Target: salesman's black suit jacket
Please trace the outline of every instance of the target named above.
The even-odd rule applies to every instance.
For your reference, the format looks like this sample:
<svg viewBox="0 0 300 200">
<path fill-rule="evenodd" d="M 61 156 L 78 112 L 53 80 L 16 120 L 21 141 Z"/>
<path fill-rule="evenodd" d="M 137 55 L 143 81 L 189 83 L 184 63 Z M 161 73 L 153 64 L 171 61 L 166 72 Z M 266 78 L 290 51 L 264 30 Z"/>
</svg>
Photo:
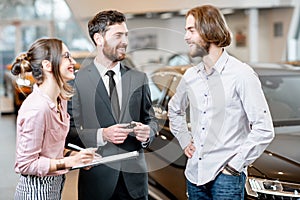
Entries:
<svg viewBox="0 0 300 200">
<path fill-rule="evenodd" d="M 155 119 L 151 101 L 151 97 L 146 74 L 122 65 L 122 63 L 120 68 L 122 85 L 122 102 L 120 118 L 116 120 L 113 115 L 108 94 L 101 77 L 95 65 L 92 63 L 78 71 L 75 81 L 75 94 L 72 99 L 72 112 L 74 123 L 71 123 L 71 130 L 74 130 L 74 125 L 77 129 L 77 134 L 84 147 L 96 147 L 97 137 L 97 129 L 104 128 L 119 123 L 128 123 L 132 121 L 141 122 L 150 126 L 151 130 L 150 137 L 150 143 L 157 129 L 157 120 Z M 134 198 L 136 198 L 147 195 L 147 169 L 142 146 L 141 142 L 136 139 L 133 134 L 130 134 L 123 144 L 117 145 L 108 142 L 107 144 L 99 148 L 98 151 L 102 156 L 106 156 L 136 150 L 140 153 L 138 158 L 115 162 L 105 165 L 100 165 L 89 170 L 80 170 L 78 187 L 79 195 L 79 200 L 93 199 L 109 199 L 115 188 L 121 170 L 122 171 L 125 183 L 130 194 Z"/>
</svg>

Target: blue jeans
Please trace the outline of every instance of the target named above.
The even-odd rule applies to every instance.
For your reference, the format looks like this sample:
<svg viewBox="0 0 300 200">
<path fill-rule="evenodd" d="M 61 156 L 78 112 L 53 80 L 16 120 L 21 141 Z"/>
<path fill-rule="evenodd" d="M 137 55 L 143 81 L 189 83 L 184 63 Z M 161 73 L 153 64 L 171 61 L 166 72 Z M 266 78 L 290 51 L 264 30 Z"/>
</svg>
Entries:
<svg viewBox="0 0 300 200">
<path fill-rule="evenodd" d="M 224 174 L 221 171 L 220 174 L 212 181 L 204 185 L 198 186 L 192 183 L 187 180 L 187 184 L 188 198 L 190 200 L 240 200 L 244 199 L 244 189 L 246 177 L 244 173 L 243 174 L 242 172 L 240 176 L 236 176 Z"/>
</svg>

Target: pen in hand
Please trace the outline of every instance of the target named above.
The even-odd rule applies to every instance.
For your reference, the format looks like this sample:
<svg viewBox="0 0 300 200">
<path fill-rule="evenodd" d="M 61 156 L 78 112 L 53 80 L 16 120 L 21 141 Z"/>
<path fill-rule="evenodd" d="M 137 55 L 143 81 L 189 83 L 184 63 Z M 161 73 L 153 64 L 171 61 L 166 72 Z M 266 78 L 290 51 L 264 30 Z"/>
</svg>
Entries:
<svg viewBox="0 0 300 200">
<path fill-rule="evenodd" d="M 85 150 L 85 149 L 74 144 L 68 143 L 68 145 L 67 146 L 71 148 L 75 149 L 79 151 Z M 96 153 L 95 152 L 95 156 L 98 157 L 102 157 L 100 154 Z"/>
</svg>

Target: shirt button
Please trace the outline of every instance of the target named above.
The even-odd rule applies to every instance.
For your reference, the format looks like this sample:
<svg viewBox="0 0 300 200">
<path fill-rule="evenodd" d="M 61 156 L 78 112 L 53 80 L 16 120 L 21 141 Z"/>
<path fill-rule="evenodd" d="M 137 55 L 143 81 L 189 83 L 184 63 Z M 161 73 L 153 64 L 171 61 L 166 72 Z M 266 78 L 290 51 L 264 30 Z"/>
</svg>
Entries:
<svg viewBox="0 0 300 200">
<path fill-rule="evenodd" d="M 202 112 L 205 114 L 206 114 L 206 111 Z"/>
<path fill-rule="evenodd" d="M 205 97 L 207 97 L 207 94 L 204 94 Z"/>
<path fill-rule="evenodd" d="M 202 130 L 205 130 L 204 126 L 203 128 L 202 126 Z"/>
<path fill-rule="evenodd" d="M 203 147 L 203 144 L 201 144 L 201 147 Z"/>
<path fill-rule="evenodd" d="M 203 159 L 201 158 L 200 156 L 199 160 Z"/>
</svg>

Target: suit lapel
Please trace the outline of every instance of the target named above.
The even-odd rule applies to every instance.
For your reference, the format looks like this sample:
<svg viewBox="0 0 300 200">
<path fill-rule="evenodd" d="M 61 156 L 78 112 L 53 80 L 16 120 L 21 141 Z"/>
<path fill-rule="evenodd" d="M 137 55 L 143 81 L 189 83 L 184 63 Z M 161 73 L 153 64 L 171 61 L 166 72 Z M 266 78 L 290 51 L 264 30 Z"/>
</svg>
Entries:
<svg viewBox="0 0 300 200">
<path fill-rule="evenodd" d="M 131 78 L 131 73 L 128 72 L 130 71 L 121 64 L 120 67 L 121 74 L 122 78 L 121 77 L 122 83 L 122 103 L 120 115 L 120 121 L 123 117 L 125 112 L 126 107 L 128 104 L 128 99 L 130 94 Z"/>
<path fill-rule="evenodd" d="M 111 106 L 109 97 L 106 89 L 102 79 L 95 65 L 93 65 L 93 66 L 89 68 L 89 75 L 90 79 L 94 84 L 96 88 L 95 100 L 101 98 L 105 105 L 111 113 L 112 114 Z M 96 107 L 98 107 L 99 102 L 95 102 Z"/>
<path fill-rule="evenodd" d="M 108 109 L 110 111 L 111 115 L 113 115 L 111 107 L 110 99 L 102 79 L 95 65 L 92 65 L 88 70 L 90 79 L 94 84 L 96 88 L 96 94 L 95 98 L 96 100 L 100 98 L 101 98 L 105 105 Z M 131 73 L 129 73 L 129 69 L 128 69 L 121 64 L 120 67 L 122 86 L 122 104 L 120 113 L 120 117 L 117 121 L 121 121 L 122 117 L 123 118 L 128 101 L 130 93 L 131 79 Z M 100 102 L 95 102 L 96 106 Z"/>
</svg>

